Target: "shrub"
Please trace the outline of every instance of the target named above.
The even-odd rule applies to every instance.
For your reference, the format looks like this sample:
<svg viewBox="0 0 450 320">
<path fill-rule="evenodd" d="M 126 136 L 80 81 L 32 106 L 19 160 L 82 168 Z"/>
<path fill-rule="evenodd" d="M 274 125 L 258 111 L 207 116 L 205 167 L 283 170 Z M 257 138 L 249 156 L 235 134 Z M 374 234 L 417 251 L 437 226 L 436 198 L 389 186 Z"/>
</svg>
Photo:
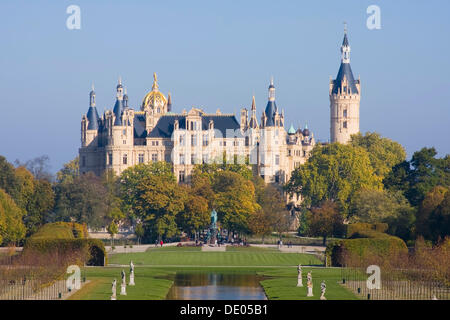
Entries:
<svg viewBox="0 0 450 320">
<path fill-rule="evenodd" d="M 372 223 L 374 224 L 366 223 L 355 223 L 347 225 L 347 238 L 351 238 L 354 233 L 358 233 L 362 231 L 374 231 L 382 233 L 386 232 L 388 228 L 388 224 L 384 223 Z"/>
<path fill-rule="evenodd" d="M 364 229 L 358 232 L 353 232 L 350 239 L 339 240 L 331 243 L 327 246 L 326 254 L 331 265 L 336 266 L 340 266 L 347 265 L 352 266 L 370 264 L 381 264 L 387 261 L 394 260 L 403 255 L 408 253 L 408 250 L 404 241 L 400 238 L 372 230 L 364 230 Z"/>
<path fill-rule="evenodd" d="M 72 222 L 56 222 L 43 225 L 37 232 L 33 234 L 30 238 L 35 239 L 73 239 L 77 238 L 84 239 L 88 237 L 87 226 L 84 224 L 80 224 Z"/>
<path fill-rule="evenodd" d="M 73 264 L 100 265 L 102 266 L 106 264 L 107 257 L 104 245 L 102 241 L 97 239 L 37 239 L 29 238 L 24 245 L 23 253 L 24 255 L 33 254 L 37 252 L 45 254 L 51 253 L 52 255 L 61 256 L 67 256 L 67 263 Z"/>
</svg>

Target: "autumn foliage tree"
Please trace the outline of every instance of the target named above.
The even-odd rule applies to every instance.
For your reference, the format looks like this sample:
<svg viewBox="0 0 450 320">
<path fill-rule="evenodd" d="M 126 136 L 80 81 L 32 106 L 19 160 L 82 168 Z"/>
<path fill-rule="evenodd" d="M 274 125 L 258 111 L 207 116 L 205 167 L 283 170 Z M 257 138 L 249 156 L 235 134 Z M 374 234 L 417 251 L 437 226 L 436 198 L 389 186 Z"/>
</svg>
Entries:
<svg viewBox="0 0 450 320">
<path fill-rule="evenodd" d="M 311 209 L 309 227 L 309 234 L 312 236 L 319 236 L 323 238 L 323 244 L 325 245 L 328 237 L 335 236 L 342 236 L 345 232 L 342 215 L 339 213 L 337 204 L 333 202 L 328 200 L 323 203 L 320 207 L 315 207 Z"/>
</svg>

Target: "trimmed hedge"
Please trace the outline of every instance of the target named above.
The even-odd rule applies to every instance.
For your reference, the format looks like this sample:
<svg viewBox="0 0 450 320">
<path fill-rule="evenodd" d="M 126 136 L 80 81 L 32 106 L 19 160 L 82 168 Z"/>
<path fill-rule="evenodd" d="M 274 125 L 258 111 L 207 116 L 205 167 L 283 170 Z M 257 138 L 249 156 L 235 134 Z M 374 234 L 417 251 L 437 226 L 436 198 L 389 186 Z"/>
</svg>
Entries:
<svg viewBox="0 0 450 320">
<path fill-rule="evenodd" d="M 372 224 L 368 223 L 355 223 L 347 225 L 347 238 L 351 238 L 354 233 L 358 233 L 366 231 L 374 231 L 382 233 L 386 232 L 388 228 L 388 224 L 386 223 L 376 223 Z"/>
<path fill-rule="evenodd" d="M 82 263 L 88 265 L 103 266 L 107 264 L 107 254 L 103 242 L 98 239 L 37 239 L 29 238 L 25 243 L 23 253 L 27 254 L 31 252 L 50 253 L 61 256 L 73 254 L 71 258 L 78 261 L 73 261 L 73 263 Z"/>
<path fill-rule="evenodd" d="M 358 258 L 359 261 L 363 261 L 370 256 L 370 257 L 377 256 L 388 259 L 399 254 L 408 252 L 407 246 L 403 240 L 397 237 L 386 234 L 387 233 L 378 232 L 373 229 L 368 229 L 360 228 L 359 231 L 352 230 L 351 237 L 350 239 L 337 240 L 328 245 L 325 253 L 327 257 L 328 264 L 332 266 L 342 266 L 346 255 Z"/>
<path fill-rule="evenodd" d="M 86 225 L 72 222 L 57 222 L 53 223 L 49 223 L 42 226 L 37 232 L 33 234 L 30 238 L 35 239 L 72 239 L 79 238 L 84 239 L 88 238 L 88 233 Z"/>
</svg>

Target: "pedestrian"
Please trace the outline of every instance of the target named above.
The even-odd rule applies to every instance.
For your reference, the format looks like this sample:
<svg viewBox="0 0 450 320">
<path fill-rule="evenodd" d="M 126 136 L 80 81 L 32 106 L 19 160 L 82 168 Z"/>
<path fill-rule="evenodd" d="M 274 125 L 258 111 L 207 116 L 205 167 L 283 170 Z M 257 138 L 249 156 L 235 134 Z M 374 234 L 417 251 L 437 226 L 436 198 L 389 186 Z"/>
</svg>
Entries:
<svg viewBox="0 0 450 320">
<path fill-rule="evenodd" d="M 161 239 L 160 244 L 162 248 L 163 246 L 163 241 Z"/>
<path fill-rule="evenodd" d="M 155 247 L 159 246 L 158 245 L 158 240 L 156 238 L 155 243 Z"/>
</svg>

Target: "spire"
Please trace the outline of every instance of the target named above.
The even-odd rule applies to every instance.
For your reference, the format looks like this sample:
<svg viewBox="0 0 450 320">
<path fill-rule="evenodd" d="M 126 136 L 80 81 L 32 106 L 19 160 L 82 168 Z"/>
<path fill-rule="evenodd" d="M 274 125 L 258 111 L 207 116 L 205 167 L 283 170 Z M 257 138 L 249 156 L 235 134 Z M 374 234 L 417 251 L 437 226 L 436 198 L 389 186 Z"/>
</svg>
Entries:
<svg viewBox="0 0 450 320">
<path fill-rule="evenodd" d="M 119 77 L 118 84 L 116 88 L 117 89 L 117 93 L 116 95 L 118 99 L 122 100 L 123 96 L 123 91 L 122 80 L 120 76 Z"/>
<path fill-rule="evenodd" d="M 251 110 L 255 110 L 256 112 L 256 107 L 255 98 L 254 94 L 252 98 L 252 103 Z"/>
<path fill-rule="evenodd" d="M 152 90 L 154 91 L 158 91 L 158 88 L 157 77 L 156 73 L 153 74 L 154 82 L 153 80 Z"/>
<path fill-rule="evenodd" d="M 170 92 L 168 93 L 167 108 L 167 112 L 171 112 L 172 107 L 171 96 Z"/>
<path fill-rule="evenodd" d="M 128 99 L 127 90 L 128 89 L 124 88 L 123 104 L 124 108 L 128 108 Z"/>
<path fill-rule="evenodd" d="M 291 125 L 288 131 L 288 133 L 289 135 L 297 133 L 296 132 L 296 131 L 292 123 L 291 124 Z"/>
<path fill-rule="evenodd" d="M 257 128 L 258 126 L 256 112 L 256 108 L 255 97 L 253 94 L 252 98 L 252 102 L 251 111 L 252 111 L 249 124 L 249 127 L 253 129 Z"/>
<path fill-rule="evenodd" d="M 277 107 L 275 101 L 275 89 L 273 79 L 273 77 L 271 77 L 269 88 L 269 93 L 268 102 L 265 110 L 265 114 L 267 118 L 267 120 L 265 124 L 265 126 L 274 126 L 275 124 L 274 119 L 274 115 L 275 115 L 277 111 Z"/>
<path fill-rule="evenodd" d="M 345 23 L 344 35 L 344 39 L 341 48 L 341 53 L 342 55 L 341 60 L 341 64 L 336 78 L 333 82 L 332 94 L 346 93 L 355 94 L 359 93 L 358 89 L 356 85 L 357 81 L 355 81 L 350 64 L 350 47 L 347 35 L 347 27 Z"/>
<path fill-rule="evenodd" d="M 344 37 L 343 42 L 341 48 L 341 52 L 342 56 L 341 61 L 344 63 L 350 63 L 350 47 L 347 35 L 347 25 L 344 21 Z"/>
<path fill-rule="evenodd" d="M 89 94 L 90 98 L 90 104 L 87 115 L 86 116 L 88 121 L 88 125 L 87 130 L 98 130 L 98 122 L 99 118 L 97 110 L 95 106 L 96 105 L 95 100 L 95 95 L 94 86 L 92 83 L 92 89 Z"/>
<path fill-rule="evenodd" d="M 96 102 L 95 101 L 95 97 L 94 84 L 92 84 L 92 88 L 90 92 L 90 105 L 91 107 L 95 107 Z"/>
</svg>

